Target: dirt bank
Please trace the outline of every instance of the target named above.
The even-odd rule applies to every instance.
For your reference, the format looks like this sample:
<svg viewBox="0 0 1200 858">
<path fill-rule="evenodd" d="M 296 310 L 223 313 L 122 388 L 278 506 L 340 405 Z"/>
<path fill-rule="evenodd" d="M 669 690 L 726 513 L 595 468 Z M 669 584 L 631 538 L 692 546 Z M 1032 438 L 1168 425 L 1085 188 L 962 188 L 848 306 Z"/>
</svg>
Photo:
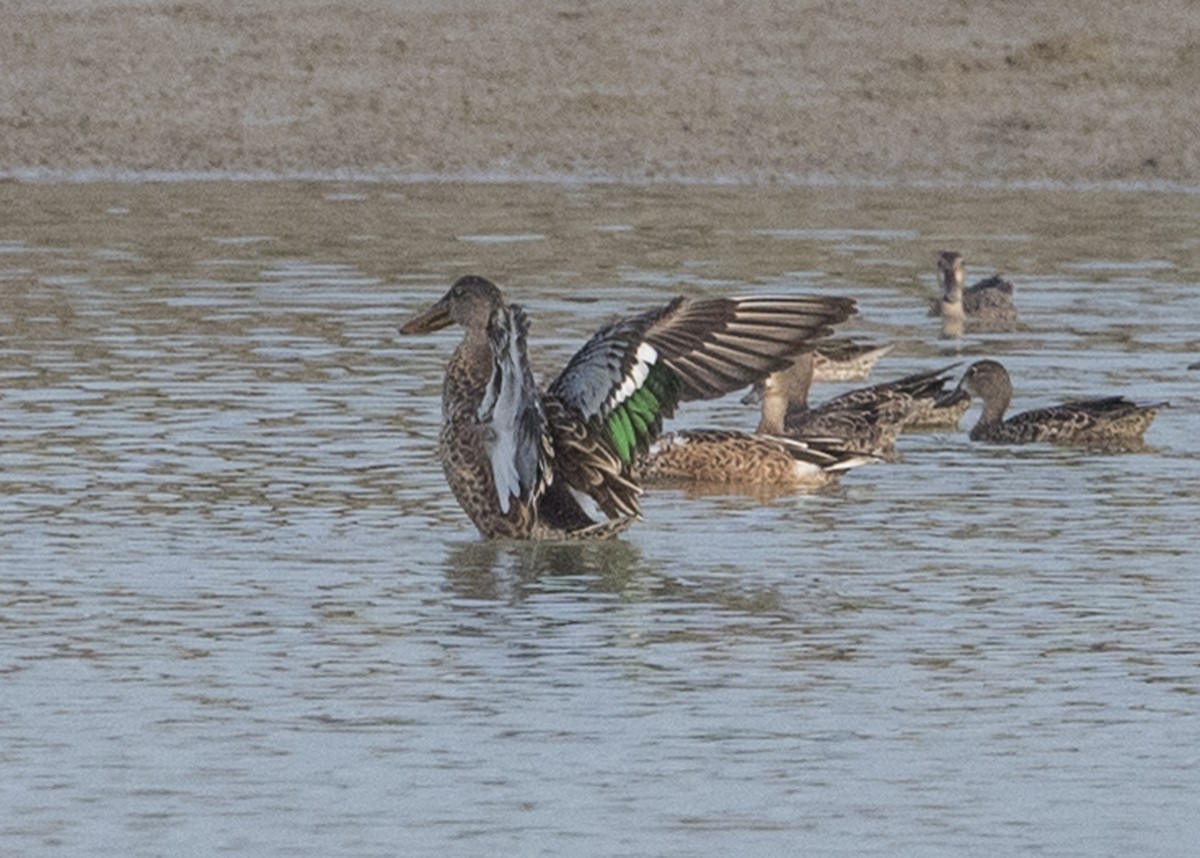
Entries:
<svg viewBox="0 0 1200 858">
<path fill-rule="evenodd" d="M 0 170 L 370 171 L 451 175 L 486 173 L 761 179 L 1102 181 L 1155 179 L 1200 182 L 1200 136 L 1195 107 L 1200 84 L 1200 18 L 1187 0 L 1151 0 L 1133 5 L 1079 0 L 1048 4 L 1029 2 L 799 3 L 767 0 L 661 0 L 632 2 L 524 0 L 444 0 L 426 3 L 284 0 L 210 2 L 4 0 L 5 33 L 0 34 Z"/>
</svg>

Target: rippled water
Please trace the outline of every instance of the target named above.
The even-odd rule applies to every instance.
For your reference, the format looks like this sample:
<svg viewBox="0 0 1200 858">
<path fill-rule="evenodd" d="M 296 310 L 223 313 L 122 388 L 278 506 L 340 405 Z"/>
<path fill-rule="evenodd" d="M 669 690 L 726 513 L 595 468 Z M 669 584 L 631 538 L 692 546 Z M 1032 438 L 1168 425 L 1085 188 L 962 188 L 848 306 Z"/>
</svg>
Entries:
<svg viewBox="0 0 1200 858">
<path fill-rule="evenodd" d="M 1200 351 L 1200 201 L 1191 194 L 668 187 L 216 183 L 0 185 L 0 853 L 7 855 L 898 855 L 1032 854 L 1059 856 L 1191 855 L 1200 808 L 1200 475 L 1197 403 Z M 898 343 L 876 379 L 981 356 L 999 357 L 1014 373 L 1017 409 L 1107 391 L 1174 403 L 1149 430 L 1145 453 L 1110 455 L 1044 448 L 977 448 L 962 433 L 903 436 L 901 463 L 858 469 L 831 493 L 766 497 L 659 489 L 646 496 L 645 519 L 618 542 L 574 546 L 481 544 L 450 496 L 434 458 L 441 368 L 458 334 L 400 340 L 395 325 L 468 270 L 491 275 L 531 311 L 536 362 L 548 376 L 599 323 L 674 295 L 797 289 L 859 298 L 855 335 Z M 1024 329 L 946 344 L 925 315 L 937 249 L 961 249 L 976 275 L 1002 269 L 1016 281 Z M 679 424 L 749 427 L 755 420 L 734 399 L 685 407 Z"/>
</svg>

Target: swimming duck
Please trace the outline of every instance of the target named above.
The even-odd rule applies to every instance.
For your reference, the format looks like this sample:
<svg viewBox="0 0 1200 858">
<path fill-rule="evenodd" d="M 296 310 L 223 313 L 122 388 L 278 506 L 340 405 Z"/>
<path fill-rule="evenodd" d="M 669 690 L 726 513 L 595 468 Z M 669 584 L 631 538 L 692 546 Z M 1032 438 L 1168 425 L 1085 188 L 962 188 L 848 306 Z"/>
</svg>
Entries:
<svg viewBox="0 0 1200 858">
<path fill-rule="evenodd" d="M 943 290 L 942 297 L 934 301 L 931 314 L 942 318 L 942 332 L 944 337 L 960 337 L 965 330 L 981 332 L 1011 331 L 1017 327 L 1017 314 L 1013 299 L 1013 284 L 1000 276 L 993 276 L 964 289 L 965 269 L 962 254 L 952 251 L 944 251 L 938 257 L 938 268 Z"/>
<path fill-rule="evenodd" d="M 849 381 L 865 380 L 879 360 L 894 349 L 893 343 L 882 346 L 864 345 L 848 339 L 831 339 L 823 342 L 814 351 L 814 382 Z"/>
<path fill-rule="evenodd" d="M 944 394 L 944 387 L 950 379 L 946 369 L 916 373 L 894 381 L 849 391 L 822 404 L 810 407 L 808 401 L 813 362 L 811 353 L 796 355 L 791 367 L 773 374 L 754 386 L 754 392 L 743 401 L 760 400 L 761 416 L 758 432 L 771 434 L 827 436 L 841 438 L 848 447 L 886 458 L 893 455 L 896 437 L 914 416 L 918 405 L 928 402 L 930 406 Z"/>
<path fill-rule="evenodd" d="M 402 325 L 401 334 L 427 333 L 458 322 L 466 333 L 448 362 L 443 390 L 443 421 L 438 450 L 448 482 L 458 502 L 485 538 L 560 538 L 614 535 L 640 516 L 640 487 L 633 468 L 636 456 L 646 450 L 679 402 L 715 397 L 747 385 L 786 365 L 790 355 L 856 312 L 852 299 L 831 297 L 675 298 L 665 306 L 618 320 L 592 335 L 544 392 L 536 386 L 526 353 L 527 319 L 522 307 L 506 303 L 495 283 L 474 275 L 460 278 L 440 300 Z"/>
<path fill-rule="evenodd" d="M 845 470 L 876 461 L 877 457 L 849 450 L 841 439 L 822 437 L 791 438 L 779 435 L 708 429 L 680 431 L 666 434 L 652 444 L 642 464 L 641 472 L 645 479 L 806 488 L 815 488 L 833 483 Z"/>
<path fill-rule="evenodd" d="M 983 411 L 978 422 L 970 432 L 971 441 L 1016 444 L 1043 442 L 1083 446 L 1115 446 L 1139 441 L 1159 409 L 1168 403 L 1140 405 L 1120 396 L 1071 401 L 1059 405 L 1024 412 L 1005 419 L 1004 414 L 1012 400 L 1013 390 L 1009 374 L 1002 364 L 994 360 L 980 360 L 969 367 L 958 385 L 983 399 Z"/>
<path fill-rule="evenodd" d="M 971 395 L 964 389 L 956 387 L 942 393 L 933 398 L 920 398 L 915 401 L 913 409 L 902 428 L 903 432 L 921 432 L 951 429 L 957 430 L 962 417 L 971 405 Z"/>
</svg>

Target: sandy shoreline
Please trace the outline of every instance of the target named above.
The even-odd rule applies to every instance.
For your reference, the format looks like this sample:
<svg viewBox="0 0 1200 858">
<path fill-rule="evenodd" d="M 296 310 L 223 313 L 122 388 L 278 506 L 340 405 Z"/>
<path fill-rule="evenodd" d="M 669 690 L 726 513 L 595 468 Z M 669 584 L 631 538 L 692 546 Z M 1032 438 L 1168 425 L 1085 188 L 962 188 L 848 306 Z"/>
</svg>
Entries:
<svg viewBox="0 0 1200 858">
<path fill-rule="evenodd" d="M 1195 185 L 1200 179 L 1200 140 L 1194 106 L 1200 83 L 1200 23 L 1186 0 L 1155 0 L 1132 7 L 1076 0 L 1055 4 L 923 2 L 916 4 L 672 1 L 645 3 L 450 0 L 425 4 L 267 0 L 208 2 L 14 0 L 4 4 L 8 31 L 0 58 L 0 174 L 19 177 L 172 174 L 366 176 L 840 182 L 1138 183 Z"/>
</svg>

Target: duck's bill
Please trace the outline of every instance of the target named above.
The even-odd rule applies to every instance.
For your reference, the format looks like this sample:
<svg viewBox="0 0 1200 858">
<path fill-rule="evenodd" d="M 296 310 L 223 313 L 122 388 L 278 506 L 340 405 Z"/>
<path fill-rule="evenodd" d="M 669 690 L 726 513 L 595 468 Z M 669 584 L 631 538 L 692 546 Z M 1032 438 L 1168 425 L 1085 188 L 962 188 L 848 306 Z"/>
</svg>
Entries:
<svg viewBox="0 0 1200 858">
<path fill-rule="evenodd" d="M 451 324 L 452 320 L 449 313 L 449 306 L 447 301 L 443 299 L 428 309 L 411 318 L 400 327 L 399 332 L 405 335 L 429 333 L 446 327 Z"/>
<path fill-rule="evenodd" d="M 969 401 L 971 397 L 969 392 L 964 388 L 960 382 L 955 388 L 940 395 L 934 401 L 934 406 L 940 408 L 954 405 L 964 400 Z"/>
<path fill-rule="evenodd" d="M 746 394 L 740 400 L 741 404 L 751 406 L 756 406 L 761 405 L 763 398 L 763 392 L 761 383 L 752 385 Z"/>
</svg>

